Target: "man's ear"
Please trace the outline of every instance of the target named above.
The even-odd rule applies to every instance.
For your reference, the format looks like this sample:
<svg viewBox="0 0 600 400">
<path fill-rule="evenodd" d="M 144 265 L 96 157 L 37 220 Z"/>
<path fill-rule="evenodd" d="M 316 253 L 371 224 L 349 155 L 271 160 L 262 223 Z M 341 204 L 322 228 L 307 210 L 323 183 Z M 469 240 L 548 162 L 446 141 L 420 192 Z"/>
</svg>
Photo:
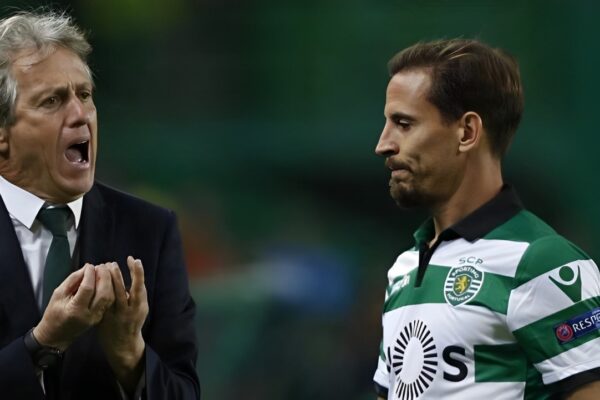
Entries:
<svg viewBox="0 0 600 400">
<path fill-rule="evenodd" d="M 0 154 L 7 154 L 9 149 L 9 133 L 7 128 L 5 127 L 0 127 Z"/>
<path fill-rule="evenodd" d="M 477 113 L 469 111 L 464 114 L 460 119 L 459 144 L 458 152 L 467 152 L 478 146 L 479 142 L 482 140 L 483 130 L 483 125 L 481 117 Z"/>
</svg>

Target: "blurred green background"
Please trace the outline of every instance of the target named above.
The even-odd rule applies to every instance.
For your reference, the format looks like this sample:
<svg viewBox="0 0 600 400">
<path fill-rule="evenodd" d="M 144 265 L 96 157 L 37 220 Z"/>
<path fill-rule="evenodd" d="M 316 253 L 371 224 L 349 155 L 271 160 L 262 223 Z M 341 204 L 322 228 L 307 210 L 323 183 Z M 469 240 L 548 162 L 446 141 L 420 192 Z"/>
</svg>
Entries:
<svg viewBox="0 0 600 400">
<path fill-rule="evenodd" d="M 600 241 L 593 227 L 600 221 L 597 149 L 600 142 L 597 119 L 600 60 L 598 16 L 600 1 L 402 1 L 351 0 L 323 1 L 150 0 L 2 1 L 1 14 L 45 4 L 68 10 L 87 31 L 95 50 L 90 61 L 95 74 L 100 128 L 99 179 L 177 211 L 183 235 L 193 294 L 198 305 L 199 370 L 205 399 L 373 399 L 372 382 L 380 338 L 380 313 L 388 269 L 400 251 L 411 245 L 411 233 L 425 216 L 421 213 L 399 211 L 387 194 L 388 173 L 373 152 L 382 125 L 388 59 L 397 51 L 419 40 L 458 36 L 475 37 L 508 50 L 520 60 L 526 95 L 526 112 L 505 166 L 505 178 L 518 188 L 526 205 L 597 259 Z"/>
</svg>

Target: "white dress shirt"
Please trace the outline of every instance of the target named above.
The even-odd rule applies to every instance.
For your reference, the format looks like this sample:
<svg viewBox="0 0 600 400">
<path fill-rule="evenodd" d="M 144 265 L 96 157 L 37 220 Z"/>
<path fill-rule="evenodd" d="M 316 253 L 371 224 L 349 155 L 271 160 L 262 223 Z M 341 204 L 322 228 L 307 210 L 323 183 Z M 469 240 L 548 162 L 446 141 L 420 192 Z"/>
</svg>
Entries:
<svg viewBox="0 0 600 400">
<path fill-rule="evenodd" d="M 27 266 L 37 304 L 41 311 L 43 298 L 43 281 L 45 261 L 53 238 L 52 233 L 41 224 L 36 218 L 41 208 L 45 205 L 51 207 L 53 206 L 31 193 L 11 183 L 0 175 L 0 194 L 8 211 L 21 247 L 24 259 Z M 72 256 L 77 238 L 77 231 L 82 211 L 83 197 L 67 204 L 72 213 L 67 223 L 67 235 Z"/>
</svg>

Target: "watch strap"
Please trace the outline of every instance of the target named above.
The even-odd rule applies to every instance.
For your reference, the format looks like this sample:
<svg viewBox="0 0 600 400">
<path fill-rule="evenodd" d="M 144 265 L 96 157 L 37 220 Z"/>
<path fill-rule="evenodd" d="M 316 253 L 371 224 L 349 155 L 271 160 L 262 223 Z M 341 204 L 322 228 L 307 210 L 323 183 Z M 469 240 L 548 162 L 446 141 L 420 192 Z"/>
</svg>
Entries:
<svg viewBox="0 0 600 400">
<path fill-rule="evenodd" d="M 44 370 L 57 364 L 62 357 L 63 352 L 56 348 L 40 344 L 35 337 L 33 333 L 33 327 L 24 335 L 24 344 L 30 355 L 34 364 L 40 369 Z"/>
</svg>

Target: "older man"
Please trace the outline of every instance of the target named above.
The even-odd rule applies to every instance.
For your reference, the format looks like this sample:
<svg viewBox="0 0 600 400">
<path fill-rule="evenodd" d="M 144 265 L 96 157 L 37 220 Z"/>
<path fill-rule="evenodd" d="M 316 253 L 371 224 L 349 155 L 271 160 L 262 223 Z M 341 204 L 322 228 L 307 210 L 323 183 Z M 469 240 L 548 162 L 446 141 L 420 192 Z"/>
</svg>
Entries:
<svg viewBox="0 0 600 400">
<path fill-rule="evenodd" d="M 199 385 L 195 370 L 197 348 L 193 323 L 195 307 L 190 295 L 175 216 L 171 212 L 105 186 L 94 181 L 97 144 L 97 121 L 91 72 L 85 60 L 91 49 L 84 36 L 67 15 L 20 13 L 0 22 L 0 395 L 9 399 L 199 399 Z"/>
<path fill-rule="evenodd" d="M 378 397 L 392 399 L 489 399 L 500 400 L 566 398 L 577 400 L 600 399 L 600 274 L 596 265 L 587 255 L 522 206 L 514 189 L 502 181 L 501 163 L 521 118 L 523 98 L 518 66 L 511 57 L 478 41 L 457 39 L 416 44 L 397 54 L 389 63 L 391 79 L 388 84 L 384 114 L 386 121 L 376 149 L 390 171 L 390 194 L 401 207 L 421 207 L 428 211 L 431 217 L 414 234 L 415 246 L 400 255 L 388 273 L 389 284 L 383 311 L 383 338 L 378 366 L 374 378 Z"/>
</svg>

